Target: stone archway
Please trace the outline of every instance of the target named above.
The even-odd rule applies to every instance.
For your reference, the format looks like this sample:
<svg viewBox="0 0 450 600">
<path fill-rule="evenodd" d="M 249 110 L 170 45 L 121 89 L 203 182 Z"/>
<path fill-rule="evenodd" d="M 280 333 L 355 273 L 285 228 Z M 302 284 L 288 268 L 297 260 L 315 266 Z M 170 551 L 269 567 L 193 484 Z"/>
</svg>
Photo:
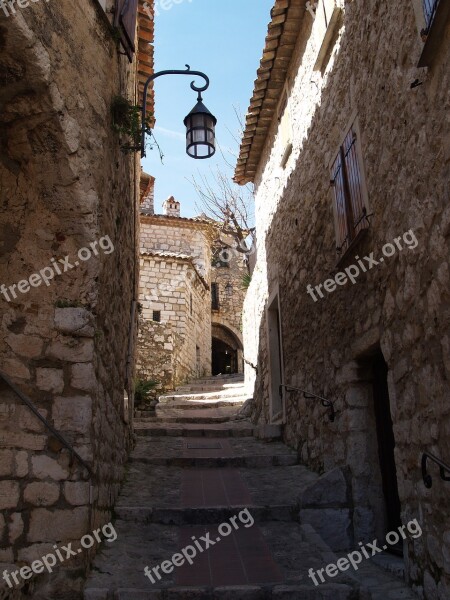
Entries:
<svg viewBox="0 0 450 600">
<path fill-rule="evenodd" d="M 212 323 L 212 375 L 227 374 L 235 374 L 243 372 L 243 346 L 241 341 L 236 334 L 231 329 L 220 323 Z"/>
</svg>

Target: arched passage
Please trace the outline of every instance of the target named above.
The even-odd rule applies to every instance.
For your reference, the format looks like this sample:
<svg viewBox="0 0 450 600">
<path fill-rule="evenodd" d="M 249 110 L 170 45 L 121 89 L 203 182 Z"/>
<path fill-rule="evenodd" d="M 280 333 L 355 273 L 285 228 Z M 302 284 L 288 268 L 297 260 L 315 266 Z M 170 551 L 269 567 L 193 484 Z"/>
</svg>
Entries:
<svg viewBox="0 0 450 600">
<path fill-rule="evenodd" d="M 242 354 L 243 346 L 239 338 L 228 328 L 222 324 L 214 323 L 212 325 L 212 375 L 243 373 Z"/>
</svg>

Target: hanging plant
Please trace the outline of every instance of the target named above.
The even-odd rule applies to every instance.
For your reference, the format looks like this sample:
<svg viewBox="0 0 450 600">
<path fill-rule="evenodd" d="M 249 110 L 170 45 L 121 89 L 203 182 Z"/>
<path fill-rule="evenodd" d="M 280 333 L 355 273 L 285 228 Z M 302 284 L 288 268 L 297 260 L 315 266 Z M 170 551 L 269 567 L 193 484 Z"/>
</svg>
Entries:
<svg viewBox="0 0 450 600">
<path fill-rule="evenodd" d="M 125 152 L 131 152 L 141 150 L 141 144 L 142 128 L 141 113 L 142 109 L 139 105 L 134 105 L 128 100 L 121 96 L 114 96 L 111 106 L 112 127 L 115 132 L 128 138 L 129 142 L 125 144 L 121 144 L 121 149 Z M 148 114 L 146 117 L 145 129 L 147 133 L 151 133 L 151 124 L 152 114 Z"/>
</svg>

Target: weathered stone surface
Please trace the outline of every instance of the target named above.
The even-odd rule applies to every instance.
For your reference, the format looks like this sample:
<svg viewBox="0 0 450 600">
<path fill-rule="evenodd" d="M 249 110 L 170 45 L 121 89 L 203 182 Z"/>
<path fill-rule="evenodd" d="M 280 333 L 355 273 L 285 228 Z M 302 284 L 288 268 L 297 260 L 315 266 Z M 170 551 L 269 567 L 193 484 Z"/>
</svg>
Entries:
<svg viewBox="0 0 450 600">
<path fill-rule="evenodd" d="M 11 333 L 6 340 L 12 351 L 20 356 L 28 358 L 37 358 L 41 355 L 43 348 L 43 340 L 39 337 L 20 334 L 15 335 Z"/>
<path fill-rule="evenodd" d="M 0 483 L 0 509 L 5 509 L 14 508 L 17 506 L 19 499 L 19 486 L 17 482 L 10 480 L 2 480 Z"/>
<path fill-rule="evenodd" d="M 80 363 L 72 366 L 71 371 L 71 378 L 70 383 L 73 388 L 85 391 L 94 392 L 97 386 L 97 381 L 93 364 L 89 363 Z"/>
<path fill-rule="evenodd" d="M 22 516 L 22 513 L 12 513 L 9 517 L 8 529 L 9 533 L 9 541 L 11 545 L 21 536 L 24 530 L 24 524 Z"/>
<path fill-rule="evenodd" d="M 56 503 L 59 498 L 60 494 L 59 486 L 57 484 L 44 482 L 34 482 L 26 485 L 24 492 L 24 500 L 29 503 L 35 506 L 50 506 Z"/>
<path fill-rule="evenodd" d="M 76 506 L 84 505 L 89 503 L 89 490 L 90 486 L 89 482 L 66 482 L 64 485 L 64 494 L 65 498 L 69 504 Z"/>
<path fill-rule="evenodd" d="M 78 337 L 93 337 L 95 331 L 94 324 L 94 318 L 91 312 L 82 308 L 55 308 L 55 326 L 57 330 L 65 334 L 69 334 Z"/>
<path fill-rule="evenodd" d="M 75 339 L 64 342 L 60 341 L 53 342 L 49 347 L 47 351 L 47 357 L 63 360 L 74 363 L 79 362 L 88 362 L 93 360 L 94 343 L 92 339 Z"/>
<path fill-rule="evenodd" d="M 30 524 L 27 538 L 29 542 L 57 542 L 63 540 L 77 540 L 87 533 L 89 533 L 89 525 L 88 518 L 89 512 L 88 508 L 74 508 L 70 513 L 66 510 L 57 510 L 51 511 L 42 508 L 38 508 L 31 511 Z M 51 527 L 48 526 L 51 522 Z"/>
<path fill-rule="evenodd" d="M 13 462 L 13 451 L 8 449 L 0 449 L 0 476 L 7 477 L 13 474 L 14 463 Z"/>
<path fill-rule="evenodd" d="M 332 507 L 336 508 L 345 506 L 349 504 L 349 490 L 345 475 L 342 469 L 338 467 L 321 476 L 309 485 L 303 492 L 299 499 L 299 503 L 302 508 L 311 507 L 319 508 L 320 507 Z"/>
<path fill-rule="evenodd" d="M 52 415 L 56 429 L 63 431 L 72 431 L 80 433 L 88 433 L 91 425 L 92 417 L 92 401 L 90 397 L 77 396 L 68 398 L 59 397 L 55 398 Z"/>
<path fill-rule="evenodd" d="M 352 524 L 349 509 L 320 508 L 322 509 L 301 509 L 299 515 L 301 524 L 310 524 L 318 533 L 333 551 L 340 551 L 350 549 L 353 543 Z"/>
<path fill-rule="evenodd" d="M 48 391 L 56 393 L 61 393 L 64 388 L 64 375 L 62 370 L 49 368 L 37 368 L 36 371 L 36 384 L 38 388 L 44 391 Z"/>
<path fill-rule="evenodd" d="M 33 456 L 31 459 L 33 476 L 39 479 L 45 479 L 49 478 L 57 481 L 65 479 L 68 475 L 68 471 L 63 467 L 54 459 L 53 459 L 43 454 L 38 456 Z"/>
</svg>

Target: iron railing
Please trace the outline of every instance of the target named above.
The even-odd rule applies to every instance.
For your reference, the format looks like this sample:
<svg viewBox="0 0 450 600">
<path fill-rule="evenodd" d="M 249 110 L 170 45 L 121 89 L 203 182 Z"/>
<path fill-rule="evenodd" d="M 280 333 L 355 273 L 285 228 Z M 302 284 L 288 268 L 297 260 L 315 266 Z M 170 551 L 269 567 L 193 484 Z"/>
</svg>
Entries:
<svg viewBox="0 0 450 600">
<path fill-rule="evenodd" d="M 422 456 L 421 467 L 422 465 L 422 476 L 425 487 L 429 489 L 432 487 L 432 479 L 431 475 L 427 471 L 427 464 L 428 458 L 439 466 L 440 474 L 441 479 L 445 481 L 450 481 L 450 466 L 445 463 L 440 459 L 431 453 L 425 451 Z M 445 475 L 447 471 L 449 475 Z"/>
<path fill-rule="evenodd" d="M 299 388 L 284 384 L 281 384 L 279 387 L 280 398 L 282 396 L 284 388 L 287 392 L 296 391 L 302 392 L 305 399 L 317 399 L 321 401 L 323 407 L 330 409 L 329 420 L 334 423 L 336 416 L 336 411 L 334 406 L 334 402 L 330 400 L 314 394 Z"/>
<path fill-rule="evenodd" d="M 6 374 L 0 371 L 0 376 L 11 389 L 44 425 L 59 442 L 70 452 L 72 466 L 75 457 L 87 471 L 91 479 L 94 478 L 94 474 L 91 468 L 64 437 L 42 416 L 32 402 L 11 380 Z"/>
</svg>

